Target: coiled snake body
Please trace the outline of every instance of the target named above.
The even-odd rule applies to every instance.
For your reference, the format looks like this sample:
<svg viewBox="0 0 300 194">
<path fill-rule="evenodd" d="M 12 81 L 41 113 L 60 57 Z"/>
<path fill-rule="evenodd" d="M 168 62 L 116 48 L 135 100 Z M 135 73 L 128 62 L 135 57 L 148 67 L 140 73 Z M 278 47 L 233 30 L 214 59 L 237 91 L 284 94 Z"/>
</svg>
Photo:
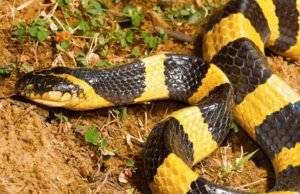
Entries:
<svg viewBox="0 0 300 194">
<path fill-rule="evenodd" d="M 193 56 L 177 54 L 156 55 L 125 65 L 104 70 L 74 69 L 59 67 L 48 70 L 35 71 L 26 75 L 17 82 L 16 89 L 18 93 L 36 102 L 51 106 L 68 108 L 74 110 L 86 110 L 160 99 L 171 99 L 186 102 L 191 106 L 173 113 L 157 124 L 149 136 L 145 149 L 145 173 L 152 193 L 243 193 L 216 185 L 202 178 L 196 173 L 192 171 L 191 167 L 214 151 L 226 137 L 233 115 L 236 122 L 255 140 L 268 156 L 272 163 L 276 174 L 276 184 L 270 193 L 300 193 L 300 96 L 269 69 L 264 53 L 265 45 L 274 52 L 292 59 L 300 59 L 300 34 L 299 20 L 300 0 L 232 0 L 219 12 L 213 17 L 203 38 L 203 57 L 208 63 L 197 57 Z"/>
</svg>

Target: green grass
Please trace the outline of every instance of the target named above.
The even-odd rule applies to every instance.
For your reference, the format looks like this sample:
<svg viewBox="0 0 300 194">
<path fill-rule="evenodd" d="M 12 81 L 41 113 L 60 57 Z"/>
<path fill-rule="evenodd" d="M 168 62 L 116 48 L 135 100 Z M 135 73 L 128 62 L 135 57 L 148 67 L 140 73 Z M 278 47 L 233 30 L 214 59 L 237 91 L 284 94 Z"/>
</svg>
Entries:
<svg viewBox="0 0 300 194">
<path fill-rule="evenodd" d="M 168 37 L 163 30 L 157 31 L 150 29 L 144 28 L 144 24 L 149 19 L 145 17 L 147 12 L 143 7 L 131 4 L 124 4 L 120 12 L 109 8 L 105 1 L 91 0 L 72 1 L 70 0 L 58 0 L 56 9 L 44 16 L 39 16 L 30 23 L 21 22 L 13 27 L 12 35 L 19 44 L 32 40 L 39 42 L 55 42 L 56 54 L 66 54 L 72 51 L 79 46 L 74 44 L 74 40 L 83 42 L 84 47 L 79 47 L 81 52 L 75 52 L 75 59 L 78 66 L 90 66 L 91 62 L 88 58 L 88 54 L 92 53 L 98 55 L 101 62 L 97 61 L 94 65 L 105 67 L 113 66 L 108 60 L 110 51 L 119 48 L 122 50 L 123 55 L 128 55 L 132 57 L 142 57 L 148 54 L 151 50 L 156 49 L 158 45 L 166 41 Z M 191 24 L 197 24 L 203 20 L 208 9 L 208 12 L 223 4 L 217 4 L 211 5 L 206 2 L 205 8 L 199 8 L 194 5 L 179 6 L 175 4 L 169 7 L 156 6 L 151 9 L 157 13 L 162 18 L 171 25 L 179 25 L 183 23 Z M 70 37 L 60 38 L 62 33 L 69 33 Z M 112 1 L 116 4 L 122 2 L 117 0 Z M 98 36 L 95 42 L 95 35 Z"/>
<path fill-rule="evenodd" d="M 242 169 L 246 163 L 247 162 L 251 159 L 258 150 L 256 150 L 248 154 L 241 157 L 242 158 L 237 159 L 234 165 L 232 166 L 223 166 L 222 169 L 225 173 L 230 173 L 238 171 Z"/>
<path fill-rule="evenodd" d="M 99 132 L 99 129 L 96 127 L 84 125 L 77 125 L 75 129 L 75 132 L 82 134 L 83 132 L 84 140 L 85 142 L 90 144 L 96 147 L 97 149 L 101 154 L 104 160 L 107 160 L 112 157 L 117 155 L 118 154 L 114 151 L 109 150 L 109 146 L 107 141 L 103 136 L 102 138 Z"/>
</svg>

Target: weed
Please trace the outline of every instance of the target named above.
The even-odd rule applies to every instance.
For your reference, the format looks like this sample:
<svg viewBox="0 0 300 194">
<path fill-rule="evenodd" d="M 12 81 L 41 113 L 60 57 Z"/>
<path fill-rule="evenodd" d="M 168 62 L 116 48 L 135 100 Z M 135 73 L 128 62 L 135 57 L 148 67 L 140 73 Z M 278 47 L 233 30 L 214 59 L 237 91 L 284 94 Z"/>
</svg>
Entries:
<svg viewBox="0 0 300 194">
<path fill-rule="evenodd" d="M 214 3 L 210 3 L 207 1 L 205 1 L 204 4 L 201 9 L 195 9 L 197 8 L 193 5 L 186 5 L 182 7 L 175 5 L 175 4 L 168 8 L 164 10 L 163 10 L 159 7 L 155 7 L 152 9 L 162 16 L 168 21 L 169 21 L 173 23 L 179 23 L 186 22 L 191 25 L 200 23 L 206 16 L 210 16 L 212 11 L 224 5 L 224 3 L 222 2 Z"/>
<path fill-rule="evenodd" d="M 126 163 L 126 167 L 133 168 L 135 167 L 135 163 L 134 160 L 130 159 L 127 159 Z"/>
<path fill-rule="evenodd" d="M 58 0 L 58 5 L 62 7 L 70 4 L 72 0 Z"/>
<path fill-rule="evenodd" d="M 159 34 L 162 36 L 154 36 L 152 35 L 148 32 L 142 32 L 141 35 L 142 40 L 143 40 L 148 47 L 152 48 L 156 48 L 158 45 L 159 44 L 167 38 L 165 34 Z"/>
<path fill-rule="evenodd" d="M 19 42 L 19 43 L 23 41 L 25 37 L 26 33 L 26 25 L 23 21 L 22 23 L 18 24 L 14 29 L 12 33 L 16 38 L 17 42 Z"/>
<path fill-rule="evenodd" d="M 213 3 L 209 3 L 208 0 L 206 0 L 204 6 L 208 11 L 216 10 L 217 9 L 223 6 L 224 6 L 224 2 L 221 1 Z"/>
<path fill-rule="evenodd" d="M 116 152 L 114 151 L 109 151 L 107 150 L 108 144 L 106 139 L 105 138 L 101 138 L 98 132 L 98 128 L 94 127 L 90 127 L 85 125 L 77 125 L 75 129 L 76 132 L 80 132 L 84 129 L 88 128 L 88 129 L 84 134 L 84 138 L 85 142 L 90 143 L 98 148 L 98 149 L 101 153 L 102 156 L 104 160 L 108 160 L 111 157 L 116 155 Z"/>
<path fill-rule="evenodd" d="M 79 47 L 81 52 L 76 52 L 71 56 L 76 55 L 75 60 L 79 66 L 97 65 L 98 66 L 113 66 L 108 62 L 100 62 L 90 63 L 87 50 L 93 49 L 92 52 L 101 57 L 106 57 L 112 47 L 119 46 L 130 55 L 134 57 L 140 57 L 142 54 L 138 48 L 149 49 L 154 49 L 163 41 L 167 40 L 167 36 L 162 30 L 156 34 L 144 30 L 140 30 L 140 26 L 143 24 L 145 11 L 141 7 L 130 4 L 125 5 L 120 13 L 109 9 L 103 1 L 93 0 L 83 0 L 76 3 L 70 0 L 59 0 L 57 3 L 58 8 L 51 12 L 46 16 L 36 18 L 31 24 L 21 23 L 14 28 L 12 35 L 16 37 L 16 41 L 20 42 L 24 41 L 26 37 L 32 38 L 40 42 L 48 40 L 56 40 L 56 48 L 58 52 L 62 52 L 68 56 L 72 48 Z M 85 40 L 79 42 L 84 42 L 86 43 L 82 46 L 73 41 L 76 36 Z M 99 37 L 95 42 L 92 38 L 95 33 L 99 33 Z M 137 47 L 142 42 L 148 47 Z M 130 25 L 120 26 L 124 23 L 130 22 Z M 115 4 L 121 1 L 114 1 Z M 57 11 L 61 13 L 56 14 Z M 148 53 L 146 51 L 142 53 Z"/>
<path fill-rule="evenodd" d="M 35 69 L 33 67 L 25 63 L 24 63 L 21 65 L 24 70 L 25 68 L 25 70 L 27 73 L 32 71 Z"/>
<path fill-rule="evenodd" d="M 185 6 L 182 8 L 175 6 L 177 5 L 172 5 L 172 7 L 166 9 L 166 10 L 163 11 L 159 8 L 161 7 L 156 7 L 154 10 L 158 12 L 160 15 L 164 16 L 166 20 L 177 23 L 180 22 L 186 21 L 195 14 L 197 13 L 197 11 L 194 6 L 194 5 Z"/>
<path fill-rule="evenodd" d="M 69 40 L 64 40 L 66 41 L 62 41 L 58 44 L 56 44 L 56 48 L 61 51 L 65 51 L 65 49 L 67 49 L 71 43 L 71 41 Z"/>
<path fill-rule="evenodd" d="M 69 121 L 68 117 L 64 115 L 62 114 L 64 113 L 59 112 L 61 113 L 54 113 L 54 116 L 58 119 L 59 123 L 64 123 Z"/>
<path fill-rule="evenodd" d="M 205 18 L 206 14 L 207 13 L 203 10 L 199 10 L 201 11 L 198 11 L 189 16 L 188 21 L 188 22 L 191 26 L 193 24 L 197 24 L 199 23 Z"/>
<path fill-rule="evenodd" d="M 97 18 L 92 18 L 91 21 L 92 26 L 95 27 L 100 27 L 104 25 L 104 19 L 101 17 L 95 17 Z"/>
<path fill-rule="evenodd" d="M 103 138 L 100 143 L 101 148 L 106 148 L 108 145 L 107 140 L 104 138 Z"/>
<path fill-rule="evenodd" d="M 237 170 L 241 169 L 248 160 L 259 150 L 256 150 L 238 159 L 236 163 L 235 167 Z"/>
<path fill-rule="evenodd" d="M 37 39 L 40 43 L 41 42 L 47 39 L 49 34 L 48 30 L 46 25 L 48 24 L 47 20 L 39 18 L 37 18 L 32 24 L 29 29 L 29 33 L 32 37 Z"/>
<path fill-rule="evenodd" d="M 231 165 L 225 166 L 222 168 L 224 172 L 228 173 L 232 173 L 232 172 L 241 170 L 247 161 L 249 161 L 252 156 L 253 158 L 253 155 L 259 150 L 256 150 L 252 152 L 237 159 L 234 166 L 229 166 Z"/>
<path fill-rule="evenodd" d="M 82 125 L 78 124 L 77 126 L 76 124 L 75 131 L 75 132 L 79 133 L 86 128 L 88 127 L 86 125 Z"/>
<path fill-rule="evenodd" d="M 141 56 L 141 55 L 140 51 L 136 49 L 132 49 L 131 54 L 133 55 L 131 56 L 137 57 Z"/>
<path fill-rule="evenodd" d="M 85 141 L 94 145 L 97 146 L 99 145 L 99 138 L 100 140 L 97 128 L 92 127 L 90 128 L 89 128 L 87 132 L 84 135 L 84 137 Z"/>
<path fill-rule="evenodd" d="M 0 75 L 4 76 L 8 76 L 13 72 L 17 71 L 18 69 L 16 64 L 14 63 L 8 63 L 4 65 L 5 66 L 0 67 Z"/>
<path fill-rule="evenodd" d="M 104 67 L 109 67 L 113 66 L 113 64 L 106 61 L 100 61 L 96 63 L 97 66 Z"/>
<path fill-rule="evenodd" d="M 85 9 L 87 13 L 93 16 L 95 15 L 99 15 L 103 10 L 101 4 L 96 0 L 82 0 L 82 5 L 84 9 Z"/>
<path fill-rule="evenodd" d="M 121 122 L 125 121 L 126 120 L 128 115 L 127 114 L 127 108 L 125 107 L 124 107 L 117 109 L 113 109 L 113 111 L 119 118 Z"/>
<path fill-rule="evenodd" d="M 69 121 L 69 118 L 62 113 L 63 112 L 58 113 L 54 112 L 54 117 L 58 120 L 59 124 L 59 130 L 58 128 L 59 133 L 63 133 L 68 132 L 70 131 L 72 126 L 71 125 Z"/>
<path fill-rule="evenodd" d="M 11 73 L 8 68 L 0 68 L 0 75 L 5 76 L 11 75 L 9 74 Z"/>
<path fill-rule="evenodd" d="M 138 8 L 135 6 L 131 4 L 129 4 L 125 6 L 122 11 L 123 15 L 128 18 L 131 22 L 131 24 L 135 27 L 139 27 L 141 24 L 144 18 L 144 15 L 141 13 L 140 8 Z M 126 17 L 125 20 L 122 21 L 126 21 Z"/>
<path fill-rule="evenodd" d="M 79 25 L 80 27 L 80 28 L 83 32 L 84 33 L 90 30 L 90 26 L 89 23 L 82 18 L 77 22 L 78 27 Z"/>
<path fill-rule="evenodd" d="M 77 61 L 79 65 L 83 66 L 87 66 L 88 64 L 88 63 L 87 59 L 84 53 L 81 53 L 77 55 L 76 60 Z"/>
<path fill-rule="evenodd" d="M 231 130 L 232 128 L 234 132 L 237 133 L 241 130 L 240 129 L 238 125 L 233 121 L 232 122 L 230 126 Z"/>
</svg>

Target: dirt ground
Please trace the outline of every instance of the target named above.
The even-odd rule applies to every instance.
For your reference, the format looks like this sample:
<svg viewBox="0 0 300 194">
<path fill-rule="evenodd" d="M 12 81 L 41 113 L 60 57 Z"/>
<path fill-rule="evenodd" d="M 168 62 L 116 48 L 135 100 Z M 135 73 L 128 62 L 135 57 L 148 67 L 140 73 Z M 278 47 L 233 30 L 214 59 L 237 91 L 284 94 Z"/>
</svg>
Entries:
<svg viewBox="0 0 300 194">
<path fill-rule="evenodd" d="M 37 44 L 30 39 L 18 44 L 11 35 L 13 26 L 23 21 L 30 22 L 37 17 L 44 11 L 48 11 L 52 1 L 24 0 L 0 0 L 0 67 L 5 67 L 9 64 L 14 64 L 22 70 L 14 71 L 8 76 L 0 76 L 0 193 L 149 193 L 143 174 L 143 145 L 149 133 L 155 124 L 169 113 L 185 106 L 176 102 L 156 102 L 127 106 L 128 118 L 122 122 L 117 116 L 113 108 L 83 112 L 75 112 L 59 109 L 54 109 L 38 105 L 15 95 L 14 90 L 14 85 L 17 79 L 24 74 L 22 63 L 26 61 L 34 69 L 43 68 L 58 65 L 53 63 L 57 56 L 53 48 L 51 40 Z M 264 154 L 260 151 L 238 171 L 225 172 L 224 168 L 233 166 L 236 160 L 245 153 L 249 153 L 260 148 L 241 130 L 237 133 L 232 132 L 222 147 L 215 152 L 209 157 L 194 167 L 196 171 L 206 178 L 214 182 L 240 190 L 261 192 L 271 188 L 275 179 L 272 167 Z M 300 94 L 300 67 L 295 63 L 289 62 L 278 56 L 268 56 L 272 70 L 289 83 Z M 150 51 L 149 55 L 168 52 L 191 54 L 195 49 L 195 45 L 180 42 L 173 39 L 169 39 Z M 86 126 L 92 126 L 97 128 L 101 139 L 106 139 L 107 147 L 101 149 L 85 141 L 84 134 L 88 128 L 76 129 L 77 125 Z M 122 63 L 134 60 L 134 58 L 125 54 L 124 57 L 117 52 L 116 47 L 112 47 L 106 60 L 113 63 Z M 199 25 L 191 25 L 183 24 L 179 26 L 169 26 L 173 31 L 180 31 L 192 36 L 196 36 L 200 29 Z M 146 16 L 142 28 L 151 29 L 157 24 L 150 16 Z M 157 1 L 144 2 L 136 0 L 130 2 L 139 5 L 146 9 L 156 4 Z M 74 66 L 71 59 L 63 55 L 66 66 Z M 110 8 L 118 10 L 124 5 L 120 3 L 116 6 Z M 116 154 L 108 159 L 103 156 L 114 152 Z M 128 165 L 128 161 L 134 161 L 134 165 Z M 69 118 L 62 121 L 57 118 Z M 54 116 L 54 112 L 59 115 Z"/>
</svg>

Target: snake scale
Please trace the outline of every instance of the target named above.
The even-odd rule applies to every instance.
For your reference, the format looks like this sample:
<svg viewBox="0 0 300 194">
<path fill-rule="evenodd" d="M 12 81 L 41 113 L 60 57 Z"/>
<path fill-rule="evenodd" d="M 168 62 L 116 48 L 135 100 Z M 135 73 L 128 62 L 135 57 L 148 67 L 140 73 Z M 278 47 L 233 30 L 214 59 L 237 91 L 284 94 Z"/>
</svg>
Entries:
<svg viewBox="0 0 300 194">
<path fill-rule="evenodd" d="M 230 129 L 230 124 L 233 118 L 258 144 L 272 162 L 276 176 L 276 183 L 269 193 L 287 194 L 300 193 L 300 97 L 281 79 L 269 69 L 264 52 L 265 47 L 276 53 L 291 59 L 300 60 L 300 54 L 300 0 L 231 0 L 223 8 L 212 17 L 202 38 L 202 53 L 203 59 L 195 56 L 179 54 L 163 54 L 152 56 L 124 65 L 102 70 L 82 69 L 73 69 L 62 67 L 35 71 L 27 74 L 16 83 L 16 91 L 21 95 L 38 103 L 55 107 L 62 107 L 73 110 L 88 110 L 135 103 L 153 100 L 172 99 L 188 103 L 190 106 L 172 113 L 156 125 L 149 136 L 145 148 L 144 169 L 150 189 L 154 193 L 210 193 L 221 194 L 245 193 L 220 186 L 205 180 L 190 168 L 213 152 L 225 139 Z"/>
</svg>

